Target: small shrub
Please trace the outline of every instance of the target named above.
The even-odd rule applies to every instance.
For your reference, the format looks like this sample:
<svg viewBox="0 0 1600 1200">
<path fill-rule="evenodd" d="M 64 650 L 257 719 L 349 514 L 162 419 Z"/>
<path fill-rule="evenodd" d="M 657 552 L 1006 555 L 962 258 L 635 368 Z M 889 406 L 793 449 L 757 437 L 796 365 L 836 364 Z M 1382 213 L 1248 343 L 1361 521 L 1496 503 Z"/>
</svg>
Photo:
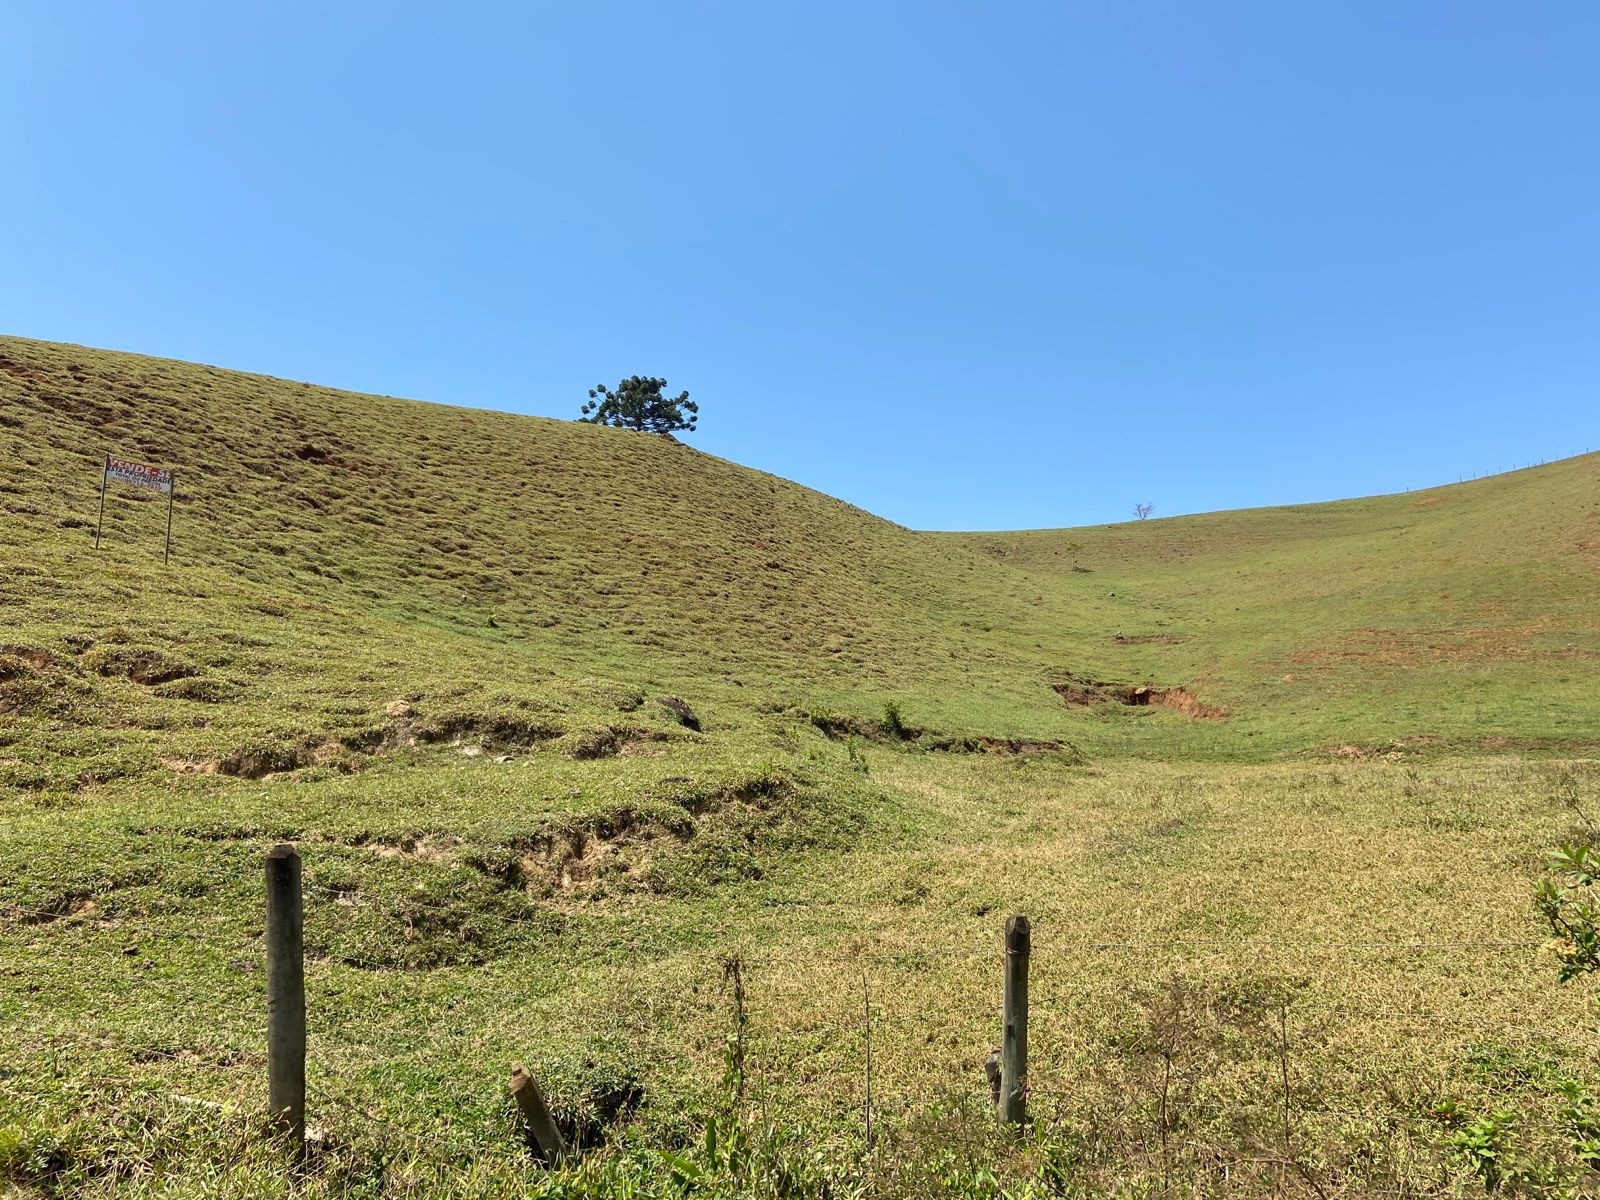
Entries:
<svg viewBox="0 0 1600 1200">
<path fill-rule="evenodd" d="M 885 704 L 884 713 L 884 727 L 888 734 L 896 740 L 906 740 L 912 736 L 911 731 L 904 721 L 901 710 L 896 702 L 891 701 Z"/>
<path fill-rule="evenodd" d="M 1497 1191 L 1505 1180 L 1516 1173 L 1514 1115 L 1506 1111 L 1499 1111 L 1479 1118 L 1450 1136 L 1448 1144 L 1460 1154 L 1474 1174 L 1481 1180 L 1487 1193 Z"/>
<path fill-rule="evenodd" d="M 1552 950 L 1559 964 L 1559 979 L 1565 982 L 1600 969 L 1600 906 L 1596 903 L 1595 883 L 1600 877 L 1600 856 L 1591 842 L 1579 841 L 1563 845 L 1551 854 L 1550 867 L 1554 877 L 1541 880 L 1536 889 L 1535 906 L 1553 934 Z"/>
</svg>

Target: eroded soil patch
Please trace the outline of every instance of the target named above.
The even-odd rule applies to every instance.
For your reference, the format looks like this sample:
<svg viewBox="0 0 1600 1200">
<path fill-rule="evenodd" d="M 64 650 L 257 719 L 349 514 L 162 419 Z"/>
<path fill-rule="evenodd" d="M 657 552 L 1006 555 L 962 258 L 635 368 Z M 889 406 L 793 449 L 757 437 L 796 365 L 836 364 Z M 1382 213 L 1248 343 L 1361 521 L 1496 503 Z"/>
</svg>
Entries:
<svg viewBox="0 0 1600 1200">
<path fill-rule="evenodd" d="M 314 752 L 307 746 L 285 746 L 253 745 L 236 749 L 217 762 L 215 772 L 232 777 L 255 780 L 312 765 Z M 197 773 L 208 773 L 203 768 Z"/>
<path fill-rule="evenodd" d="M 566 739 L 565 753 L 574 759 L 587 760 L 611 757 L 626 753 L 638 747 L 669 740 L 669 735 L 653 729 L 622 726 L 602 726 L 577 731 Z"/>
<path fill-rule="evenodd" d="M 558 935 L 579 910 L 618 898 L 674 895 L 759 875 L 771 857 L 838 834 L 840 829 L 810 829 L 818 798 L 803 781 L 778 772 L 701 784 L 669 776 L 616 810 L 556 818 L 542 831 L 486 845 L 439 832 L 342 840 L 301 837 L 325 847 L 307 858 L 307 947 L 312 955 L 372 970 L 422 970 L 485 962 L 526 948 L 530 939 Z"/>
<path fill-rule="evenodd" d="M 1050 685 L 1068 707 L 1092 707 L 1113 704 L 1135 707 L 1156 707 L 1169 709 L 1195 720 L 1218 720 L 1228 714 L 1225 708 L 1202 701 L 1185 687 L 1177 686 L 1166 687 L 1148 683 L 1132 684 L 1090 679 L 1084 677 L 1068 676 Z"/>
<path fill-rule="evenodd" d="M 63 895 L 44 905 L 29 909 L 18 909 L 13 911 L 12 918 L 20 925 L 42 925 L 77 917 L 91 918 L 97 916 L 100 910 L 98 902 L 86 893 L 74 892 Z"/>
<path fill-rule="evenodd" d="M 926 742 L 926 748 L 938 752 L 1001 755 L 1061 754 L 1071 749 L 1065 742 L 1047 739 L 1027 739 L 980 735 L 972 737 L 939 737 Z"/>
<path fill-rule="evenodd" d="M 396 840 L 374 839 L 357 844 L 382 859 L 412 861 L 430 863 L 449 863 L 456 860 L 462 843 L 461 839 L 444 835 L 424 835 L 420 837 Z"/>
<path fill-rule="evenodd" d="M 1034 739 L 982 734 L 955 734 L 874 720 L 847 714 L 825 713 L 803 713 L 810 724 L 832 740 L 847 740 L 853 737 L 877 743 L 945 753 L 1011 755 L 1078 753 L 1069 743 L 1048 739 Z"/>
<path fill-rule="evenodd" d="M 201 671 L 195 665 L 172 657 L 155 648 L 113 644 L 95 648 L 84 654 L 84 666 L 100 675 L 108 677 L 121 676 L 141 685 L 154 686 L 198 675 Z"/>
<path fill-rule="evenodd" d="M 368 759 L 386 752 L 417 746 L 448 746 L 469 758 L 491 751 L 499 762 L 564 735 L 559 727 L 513 714 L 454 710 L 426 718 L 416 717 L 409 702 L 400 700 L 385 706 L 386 721 L 362 729 L 335 734 L 312 734 L 294 742 L 246 744 L 211 762 L 174 755 L 161 760 L 164 766 L 180 774 L 217 774 L 254 781 L 310 767 L 329 768 L 348 775 L 360 771 Z M 593 753 L 575 753 L 574 757 L 598 757 L 622 751 L 632 742 L 664 736 L 648 730 L 606 728 L 582 745 L 592 747 Z M 185 690 L 184 699 L 211 699 L 210 693 L 192 694 Z M 202 682 L 186 679 L 183 684 Z M 157 695 L 169 694 L 158 688 Z"/>
<path fill-rule="evenodd" d="M 409 727 L 409 733 L 419 742 L 431 744 L 473 742 L 488 750 L 511 750 L 528 749 L 561 736 L 564 730 L 548 723 L 508 713 L 456 710 L 414 721 Z"/>
<path fill-rule="evenodd" d="M 43 670 L 55 664 L 55 657 L 48 650 L 38 647 L 16 644 L 0 644 L 0 681 L 20 675 L 24 668 L 35 670 Z"/>
</svg>

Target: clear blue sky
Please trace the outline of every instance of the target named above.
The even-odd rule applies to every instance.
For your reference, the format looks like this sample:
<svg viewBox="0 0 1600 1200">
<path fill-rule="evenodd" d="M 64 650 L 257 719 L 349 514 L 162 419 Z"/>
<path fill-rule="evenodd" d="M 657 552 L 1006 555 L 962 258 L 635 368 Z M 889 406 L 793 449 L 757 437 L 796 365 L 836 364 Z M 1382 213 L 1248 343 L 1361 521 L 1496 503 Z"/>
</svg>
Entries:
<svg viewBox="0 0 1600 1200">
<path fill-rule="evenodd" d="M 945 529 L 1050 526 L 1123 519 L 1144 498 L 1165 514 L 1401 490 L 1600 446 L 1600 4 L 1363 2 L 825 3 L 196 4 L 10 2 L 0 78 L 0 331 L 190 359 L 366 391 L 572 417 L 593 383 L 659 373 L 703 403 L 700 448 L 799 480 L 910 525 Z"/>
</svg>

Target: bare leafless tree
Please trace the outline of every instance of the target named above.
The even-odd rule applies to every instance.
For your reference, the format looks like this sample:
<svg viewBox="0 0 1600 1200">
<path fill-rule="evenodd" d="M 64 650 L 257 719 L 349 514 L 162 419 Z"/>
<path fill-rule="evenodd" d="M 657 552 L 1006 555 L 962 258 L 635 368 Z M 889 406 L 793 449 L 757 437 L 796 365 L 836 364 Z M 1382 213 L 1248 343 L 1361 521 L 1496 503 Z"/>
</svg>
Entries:
<svg viewBox="0 0 1600 1200">
<path fill-rule="evenodd" d="M 1147 501 L 1136 503 L 1134 507 L 1134 514 L 1138 520 L 1146 520 L 1155 511 L 1155 505 Z"/>
</svg>

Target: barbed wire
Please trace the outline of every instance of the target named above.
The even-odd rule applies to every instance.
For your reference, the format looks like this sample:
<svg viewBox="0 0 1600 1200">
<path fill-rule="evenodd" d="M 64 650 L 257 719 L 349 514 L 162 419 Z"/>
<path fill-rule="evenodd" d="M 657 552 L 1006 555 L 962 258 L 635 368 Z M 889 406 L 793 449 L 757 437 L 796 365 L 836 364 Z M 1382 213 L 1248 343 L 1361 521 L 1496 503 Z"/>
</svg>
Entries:
<svg viewBox="0 0 1600 1200">
<path fill-rule="evenodd" d="M 1292 939 L 1243 935 L 1232 938 L 1176 937 L 1114 940 L 1041 938 L 1034 933 L 1033 953 L 1055 951 L 1174 950 L 1209 947 L 1234 949 L 1341 950 L 1366 949 L 1411 951 L 1475 949 L 1479 950 L 1542 949 L 1550 946 L 1551 938 L 1449 939 L 1436 937 L 1345 939 Z M 486 919 L 521 928 L 548 911 L 530 905 L 526 915 L 477 911 L 464 914 L 459 907 L 413 897 L 379 898 L 324 884 L 307 883 L 307 891 L 333 901 L 346 910 L 372 908 L 405 915 L 408 909 L 444 913 L 463 919 Z M 942 959 L 964 958 L 977 961 L 1003 958 L 1004 948 L 998 936 L 991 947 L 951 947 L 909 946 L 903 949 L 876 951 L 858 949 L 842 950 L 831 956 L 812 952 L 779 954 L 766 950 L 743 954 L 743 962 L 784 961 L 805 957 L 847 964 L 859 962 L 864 955 L 893 960 L 935 957 Z M 701 954 L 720 957 L 737 950 L 691 950 L 671 949 L 673 955 Z M 606 947 L 622 949 L 661 949 L 637 942 L 610 942 Z"/>
<path fill-rule="evenodd" d="M 658 958 L 628 965 L 630 970 L 649 971 L 684 963 L 718 970 L 731 957 L 756 970 L 803 966 L 840 967 L 881 972 L 886 968 L 914 972 L 953 961 L 992 961 L 1004 955 L 1001 947 L 982 952 L 949 947 L 912 947 L 884 951 L 862 947 L 840 952 L 799 949 L 787 952 L 755 951 L 737 946 L 714 948 L 670 947 L 647 941 L 609 942 L 609 951 Z M 1293 1005 L 1297 1014 L 1391 1023 L 1425 1020 L 1441 1025 L 1552 1037 L 1555 1029 L 1488 1017 L 1474 1019 L 1418 996 L 1398 999 L 1382 1008 L 1362 1008 L 1348 1003 Z M 61 901 L 35 908 L 9 910 L 12 918 L 43 917 L 45 923 L 24 928 L 41 929 L 63 922 L 72 927 L 165 938 L 185 938 L 201 945 L 217 946 L 225 940 L 206 931 L 172 927 L 185 916 L 179 912 L 131 914 L 109 912 L 61 911 Z M 1129 980 L 1111 979 L 1064 988 L 1058 980 L 1036 989 L 1033 1004 L 1041 1017 L 1063 1010 L 1080 1019 L 1098 996 L 1123 996 L 1131 986 Z M 357 955 L 345 950 L 332 949 L 312 958 L 309 965 L 341 967 L 377 972 L 417 970 L 420 965 L 407 962 L 402 954 L 391 957 Z M 1548 942 L 1504 939 L 1461 943 L 1444 941 L 1418 942 L 1372 941 L 1370 946 L 1506 948 L 1545 947 Z M 1148 952 L 1196 944 L 1177 940 L 1113 943 L 1065 942 L 1066 950 L 1112 946 Z M 1261 939 L 1209 939 L 1203 944 L 1260 947 Z M 895 1025 L 914 1019 L 925 1022 L 925 1014 L 904 1018 L 880 1005 L 883 1021 Z M 1041 946 L 1041 983 L 1050 977 L 1051 943 Z M 230 951 L 259 939 L 259 932 L 226 938 Z M 402 912 L 420 903 L 409 898 L 382 901 L 382 906 Z M 348 893 L 325 885 L 307 890 L 340 899 Z M 769 979 L 767 986 L 785 990 L 786 979 Z M 472 969 L 484 963 L 466 962 L 440 965 Z M 421 902 L 423 907 L 455 913 L 450 907 Z M 503 956 L 491 949 L 483 956 L 488 963 Z M 801 977 L 792 986 L 807 987 L 811 981 Z"/>
<path fill-rule="evenodd" d="M 42 909 L 24 910 L 16 915 L 21 919 L 13 931 L 42 933 L 68 929 L 98 933 L 132 933 L 187 940 L 207 946 L 218 945 L 218 940 L 199 930 L 169 927 L 160 923 L 177 914 L 127 914 L 116 912 L 77 912 L 61 914 L 50 905 Z M 38 919 L 27 920 L 28 915 Z"/>
<path fill-rule="evenodd" d="M 608 942 L 608 951 L 645 960 L 625 964 L 632 971 L 670 970 L 679 965 L 716 972 L 732 957 L 757 972 L 810 967 L 869 971 L 880 977 L 885 970 L 919 973 L 951 963 L 993 962 L 1003 956 L 1003 948 L 980 952 L 962 948 L 914 947 L 880 950 L 860 947 L 840 952 L 809 949 L 752 951 L 742 946 L 699 948 L 665 946 L 651 941 Z M 183 938 L 201 946 L 237 952 L 259 941 L 260 933 L 252 930 L 206 931 L 173 926 L 184 919 L 183 913 L 61 912 L 60 901 L 38 908 L 9 911 L 12 918 L 43 917 L 43 924 L 22 926 L 29 931 L 49 929 L 57 925 L 136 938 Z M 1473 1028 L 1548 1038 L 1556 1035 L 1553 1029 L 1489 1018 L 1469 1019 L 1456 1009 L 1418 997 L 1398 997 L 1381 1009 L 1364 1009 L 1347 1003 L 1294 1005 L 1296 1013 L 1395 1024 L 1422 1019 L 1456 1029 Z M 1081 1020 L 1100 997 L 1126 997 L 1130 988 L 1147 989 L 1153 981 L 1148 975 L 1139 983 L 1122 977 L 1068 985 L 1052 977 L 1055 946 L 1043 944 L 1032 1005 L 1041 1017 L 1060 1012 Z M 488 947 L 481 960 L 433 964 L 408 962 L 403 951 L 387 957 L 361 955 L 331 945 L 307 959 L 310 970 L 344 967 L 377 973 L 414 971 L 434 967 L 473 969 L 509 956 Z M 1066 943 L 1066 950 L 1114 945 L 1147 953 L 1174 951 L 1191 943 L 1170 940 L 1162 942 Z M 1475 949 L 1547 947 L 1546 941 L 1503 939 L 1465 943 Z M 768 976 L 766 986 L 781 991 L 812 987 L 809 975 L 790 979 Z M 418 903 L 410 898 L 386 901 L 383 906 L 403 912 Z M 1259 938 L 1225 943 L 1212 938 L 1205 944 L 1261 947 Z M 1382 940 L 1367 945 L 1417 947 L 1425 943 Z M 343 890 L 325 887 L 311 891 L 326 896 L 343 897 Z M 884 1020 L 898 1026 L 902 1018 L 883 1009 Z M 1455 947 L 1460 943 L 1435 941 L 1425 945 Z M 449 906 L 424 905 L 451 913 Z"/>
<path fill-rule="evenodd" d="M 1258 1101 L 1233 1100 L 1173 1101 L 1170 1110 L 1180 1115 L 1207 1114 L 1218 1117 L 1246 1113 L 1266 1113 L 1278 1118 L 1287 1107 L 1290 1117 L 1314 1116 L 1374 1122 L 1405 1122 L 1447 1128 L 1466 1121 L 1466 1115 L 1434 1111 L 1420 1112 L 1399 1107 L 1382 1109 L 1319 1106 L 1275 1099 Z M 265 1059 L 264 1048 L 252 1052 L 237 1047 L 215 1046 L 208 1051 L 194 1046 L 175 1050 L 146 1045 L 130 1045 L 114 1038 L 71 1031 L 53 1031 L 42 1045 L 14 1047 L 44 1054 L 61 1052 L 56 1042 L 65 1040 L 94 1049 L 121 1052 L 133 1062 L 166 1061 L 189 1067 L 206 1064 L 195 1062 L 209 1054 L 237 1056 L 237 1064 Z M 1026 1089 L 1030 1099 L 1069 1103 L 1098 1102 L 1092 1088 L 1075 1092 L 1029 1082 Z M 350 1088 L 331 1089 L 321 1083 L 312 1091 L 322 1102 L 348 1106 L 353 1111 L 359 1107 Z M 1514 1117 L 1516 1128 L 1570 1131 L 1575 1122 Z M 886 1094 L 884 1101 L 892 1102 L 895 1097 Z M 313 1060 L 326 1067 L 326 1061 Z"/>
<path fill-rule="evenodd" d="M 1274 1099 L 1182 1100 L 1168 1106 L 1167 1127 L 1173 1133 L 1192 1128 L 1194 1120 L 1225 1120 L 1246 1115 L 1269 1119 L 1275 1126 L 1286 1117 L 1293 1129 L 1318 1120 L 1353 1122 L 1405 1132 L 1399 1136 L 1418 1137 L 1432 1154 L 1445 1148 L 1441 1139 L 1470 1123 L 1471 1115 L 1416 1110 L 1399 1105 L 1381 1109 Z M 391 1151 L 444 1162 L 486 1152 L 520 1153 L 516 1120 L 498 1115 L 505 1105 L 486 1107 L 475 1121 L 434 1113 L 444 1129 L 384 1124 L 385 1146 Z M 307 1098 L 312 1138 L 325 1145 L 348 1144 L 377 1117 L 372 1101 L 338 1075 L 321 1081 L 313 1074 Z M 210 1064 L 194 1062 L 195 1051 L 126 1046 L 109 1038 L 67 1034 L 69 1041 L 133 1054 L 137 1063 L 156 1061 L 191 1068 Z M 1208 1164 L 1219 1152 L 1238 1165 L 1274 1165 L 1277 1161 L 1233 1155 L 1226 1146 L 1195 1140 L 1191 1134 L 1175 1143 L 1182 1148 L 1174 1164 L 1182 1169 L 1208 1172 Z M 1104 1098 L 1092 1089 L 1074 1091 L 1030 1084 L 1028 1097 L 1046 1110 L 1037 1114 L 1047 1122 L 1067 1115 L 1049 1110 L 1050 1105 L 1085 1105 L 1102 1114 Z M 880 1119 L 895 1113 L 901 1119 L 912 1117 L 929 1099 L 906 1093 L 880 1093 L 877 1109 Z M 203 1108 L 224 1117 L 249 1109 L 237 1101 L 188 1096 L 167 1091 L 164 1095 L 176 1104 Z M 1510 1127 L 1517 1131 L 1574 1134 L 1575 1123 L 1518 1114 Z M 1415 1187 L 1376 1188 L 1355 1179 L 1348 1185 L 1364 1196 L 1422 1197 L 1455 1193 Z M 224 1054 L 239 1053 L 238 1065 L 258 1064 L 265 1056 L 218 1048 Z M 1124 1155 L 1155 1162 L 1156 1149 L 1124 1149 Z M 1343 1193 L 1343 1185 L 1334 1184 L 1334 1193 Z"/>
<path fill-rule="evenodd" d="M 1447 938 L 1431 937 L 1331 938 L 1327 939 L 1242 935 L 1235 937 L 1161 937 L 1111 940 L 1040 937 L 1035 931 L 1033 954 L 1124 951 L 1139 952 L 1215 949 L 1268 951 L 1363 950 L 1391 951 L 1547 949 L 1551 938 Z M 746 963 L 812 961 L 852 965 L 864 960 L 914 963 L 918 959 L 987 961 L 1002 958 L 1005 950 L 998 936 L 991 947 L 913 945 L 895 949 L 850 948 L 834 952 L 761 950 L 665 947 L 641 941 L 607 942 L 605 948 L 646 953 L 660 952 L 673 957 L 703 956 L 720 959 L 738 953 Z M 416 897 L 377 897 L 307 880 L 305 895 L 330 900 L 342 910 L 378 909 L 404 918 L 417 911 L 447 914 L 461 921 L 488 920 L 521 930 L 550 911 L 530 904 L 525 913 L 507 914 L 461 908 Z M 24 928 L 77 927 L 187 919 L 189 915 L 178 911 L 126 913 L 116 910 L 63 910 L 63 900 L 35 907 L 6 909 L 6 918 Z M 162 933 L 204 940 L 200 931 L 163 928 Z M 94 894 L 66 901 L 96 903 Z M 727 929 L 714 931 L 725 937 Z"/>
<path fill-rule="evenodd" d="M 193 1059 L 202 1052 L 192 1047 L 176 1050 L 167 1050 L 154 1046 L 132 1045 L 108 1036 L 57 1030 L 48 1035 L 51 1039 L 68 1040 L 93 1049 L 119 1052 L 134 1063 L 153 1059 L 177 1062 L 187 1067 L 199 1065 Z M 59 1047 L 48 1041 L 41 1045 L 27 1046 L 23 1044 L 13 1043 L 12 1049 L 31 1049 L 34 1053 L 49 1054 L 61 1052 Z M 226 1054 L 238 1054 L 243 1059 L 265 1059 L 264 1052 L 257 1054 L 234 1048 L 219 1048 L 219 1052 Z"/>
<path fill-rule="evenodd" d="M 1323 948 L 1334 949 L 1377 948 L 1381 949 L 1542 948 L 1550 945 L 1551 938 L 1484 939 L 1480 938 L 1445 939 L 1424 937 L 1408 938 L 1320 939 L 1239 936 L 1234 938 L 1162 938 L 1111 940 L 1076 940 L 1041 938 L 1034 932 L 1033 951 L 1056 949 L 1097 951 L 1119 949 L 1142 951 L 1151 949 L 1213 946 L 1231 948 Z M 354 903 L 341 903 L 344 908 L 376 907 L 393 911 L 411 908 L 462 915 L 459 908 L 409 897 L 391 899 L 363 896 L 326 885 L 314 885 L 311 890 L 340 903 L 354 896 Z M 999 958 L 1004 956 L 1003 944 L 997 936 L 992 947 L 911 947 L 891 952 L 895 958 L 934 954 L 943 957 Z M 480 912 L 469 914 L 520 927 L 547 910 L 530 907 L 528 916 Z M 842 961 L 855 961 L 854 951 L 839 954 Z"/>
<path fill-rule="evenodd" d="M 1401 1122 L 1445 1129 L 1465 1125 L 1471 1119 L 1465 1114 L 1449 1114 L 1437 1111 L 1421 1112 L 1397 1107 L 1392 1109 L 1364 1109 L 1307 1105 L 1291 1101 L 1287 1106 L 1280 1099 L 1256 1101 L 1169 1101 L 1169 1111 L 1180 1116 L 1201 1113 L 1213 1116 L 1228 1116 L 1244 1113 L 1261 1113 L 1280 1119 L 1286 1107 L 1291 1118 L 1310 1116 L 1366 1121 L 1372 1123 Z M 1575 1122 L 1538 1119 L 1514 1116 L 1515 1127 L 1526 1130 L 1571 1131 Z M 1029 1098 L 1081 1103 L 1090 1097 L 1054 1089 L 1034 1087 L 1030 1082 L 1027 1088 Z"/>
</svg>

